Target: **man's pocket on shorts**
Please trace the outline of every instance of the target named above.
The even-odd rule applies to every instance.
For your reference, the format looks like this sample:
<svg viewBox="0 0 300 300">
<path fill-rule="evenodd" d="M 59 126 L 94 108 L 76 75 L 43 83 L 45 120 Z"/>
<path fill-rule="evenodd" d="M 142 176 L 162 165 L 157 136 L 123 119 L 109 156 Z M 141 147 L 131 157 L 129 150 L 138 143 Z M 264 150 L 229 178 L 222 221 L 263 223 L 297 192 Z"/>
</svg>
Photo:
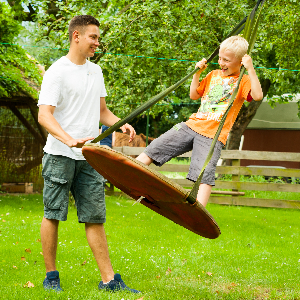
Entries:
<svg viewBox="0 0 300 300">
<path fill-rule="evenodd" d="M 51 176 L 45 176 L 44 179 L 45 184 L 43 201 L 45 206 L 50 209 L 59 209 L 63 207 L 66 200 L 66 197 L 68 197 L 67 184 L 68 181 L 64 179 Z"/>
</svg>

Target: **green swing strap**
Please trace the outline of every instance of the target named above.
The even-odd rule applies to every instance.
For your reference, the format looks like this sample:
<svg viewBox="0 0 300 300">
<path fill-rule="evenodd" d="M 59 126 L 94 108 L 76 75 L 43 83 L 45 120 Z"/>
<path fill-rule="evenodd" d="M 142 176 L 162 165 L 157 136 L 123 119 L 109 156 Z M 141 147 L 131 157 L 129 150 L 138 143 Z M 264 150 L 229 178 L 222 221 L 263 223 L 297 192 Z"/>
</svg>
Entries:
<svg viewBox="0 0 300 300">
<path fill-rule="evenodd" d="M 197 180 L 194 184 L 189 194 L 186 199 L 189 203 L 193 204 L 196 202 L 198 190 L 205 170 L 213 154 L 215 145 L 221 132 L 227 116 L 236 96 L 238 92 L 240 82 L 244 74 L 245 70 L 244 66 L 242 66 L 240 74 L 237 83 L 237 85 L 229 101 L 229 104 L 221 120 L 216 133 L 213 140 L 207 157 L 202 168 L 199 176 Z M 256 38 L 259 21 L 261 14 L 262 8 L 264 4 L 265 0 L 262 0 L 260 11 L 255 21 L 255 15 L 258 5 L 254 8 L 247 19 L 245 26 L 244 38 L 249 42 L 248 52 L 246 53 L 250 55 L 254 47 L 255 42 Z"/>
<path fill-rule="evenodd" d="M 192 72 L 187 75 L 176 83 L 160 93 L 151 98 L 133 111 L 128 115 L 122 119 L 117 122 L 96 138 L 90 142 L 92 143 L 96 143 L 100 141 L 107 136 L 118 129 L 122 126 L 127 123 L 140 114 L 148 109 L 166 96 L 177 88 L 197 72 L 199 71 L 199 68 L 195 68 Z M 244 29 L 247 18 L 246 16 L 239 24 L 235 26 L 235 27 L 225 39 L 233 35 L 237 35 Z M 211 62 L 218 52 L 219 48 L 218 46 L 207 60 L 207 63 Z M 258 0 L 259 2 L 262 0 Z"/>
</svg>

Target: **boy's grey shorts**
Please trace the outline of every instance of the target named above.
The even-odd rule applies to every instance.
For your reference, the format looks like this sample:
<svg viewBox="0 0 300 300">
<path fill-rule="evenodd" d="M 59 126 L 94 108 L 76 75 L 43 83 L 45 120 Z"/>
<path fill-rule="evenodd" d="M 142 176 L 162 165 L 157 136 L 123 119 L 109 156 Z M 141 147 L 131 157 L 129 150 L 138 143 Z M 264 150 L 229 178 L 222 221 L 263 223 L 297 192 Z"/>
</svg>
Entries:
<svg viewBox="0 0 300 300">
<path fill-rule="evenodd" d="M 53 219 L 63 221 L 67 220 L 69 197 L 69 191 L 71 191 L 74 198 L 77 210 L 78 221 L 81 223 L 105 223 L 106 219 L 105 194 L 104 191 L 104 178 L 98 173 L 84 160 L 76 160 L 63 156 L 44 153 L 43 162 L 43 168 L 42 175 L 44 179 L 43 199 L 44 203 L 44 217 L 48 219 Z"/>
<path fill-rule="evenodd" d="M 154 164 L 158 166 L 161 166 L 172 158 L 192 150 L 191 164 L 190 165 L 189 172 L 186 178 L 195 182 L 198 178 L 207 156 L 213 139 L 201 135 L 189 128 L 186 124 L 182 122 L 176 125 L 158 138 L 151 142 L 151 144 L 143 151 L 152 159 Z M 213 186 L 215 185 L 215 172 L 217 163 L 220 156 L 223 145 L 219 140 L 215 146 L 213 155 L 205 170 L 201 183 L 204 183 Z"/>
</svg>

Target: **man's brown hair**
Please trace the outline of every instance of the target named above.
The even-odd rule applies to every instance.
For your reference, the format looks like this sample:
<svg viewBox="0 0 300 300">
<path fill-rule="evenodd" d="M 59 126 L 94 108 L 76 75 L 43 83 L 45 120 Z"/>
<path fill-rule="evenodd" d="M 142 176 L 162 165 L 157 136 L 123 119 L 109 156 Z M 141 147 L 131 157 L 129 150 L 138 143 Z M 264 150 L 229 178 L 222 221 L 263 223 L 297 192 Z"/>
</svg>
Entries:
<svg viewBox="0 0 300 300">
<path fill-rule="evenodd" d="M 88 26 L 89 25 L 95 25 L 99 27 L 100 25 L 99 21 L 95 18 L 93 16 L 87 15 L 78 15 L 80 16 L 76 16 L 71 19 L 68 30 L 69 36 L 69 40 L 71 44 L 73 32 L 76 30 L 80 32 L 80 33 L 84 33 L 84 27 Z"/>
</svg>

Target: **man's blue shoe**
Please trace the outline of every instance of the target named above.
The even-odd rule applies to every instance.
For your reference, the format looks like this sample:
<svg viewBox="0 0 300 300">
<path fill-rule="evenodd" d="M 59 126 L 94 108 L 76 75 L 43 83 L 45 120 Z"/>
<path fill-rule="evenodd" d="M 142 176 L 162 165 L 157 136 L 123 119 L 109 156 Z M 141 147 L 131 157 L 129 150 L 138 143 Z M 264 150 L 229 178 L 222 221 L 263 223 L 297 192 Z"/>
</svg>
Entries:
<svg viewBox="0 0 300 300">
<path fill-rule="evenodd" d="M 46 272 L 46 277 L 43 282 L 43 286 L 45 290 L 53 290 L 57 292 L 59 292 L 63 291 L 60 286 L 60 283 L 59 272 L 57 271 Z"/>
<path fill-rule="evenodd" d="M 103 283 L 101 280 L 98 286 L 98 287 L 101 291 L 101 289 L 114 292 L 117 291 L 126 291 L 134 293 L 140 293 L 140 291 L 127 287 L 126 285 L 121 278 L 121 275 L 119 274 L 115 274 L 114 277 L 115 278 L 106 284 Z"/>
</svg>

